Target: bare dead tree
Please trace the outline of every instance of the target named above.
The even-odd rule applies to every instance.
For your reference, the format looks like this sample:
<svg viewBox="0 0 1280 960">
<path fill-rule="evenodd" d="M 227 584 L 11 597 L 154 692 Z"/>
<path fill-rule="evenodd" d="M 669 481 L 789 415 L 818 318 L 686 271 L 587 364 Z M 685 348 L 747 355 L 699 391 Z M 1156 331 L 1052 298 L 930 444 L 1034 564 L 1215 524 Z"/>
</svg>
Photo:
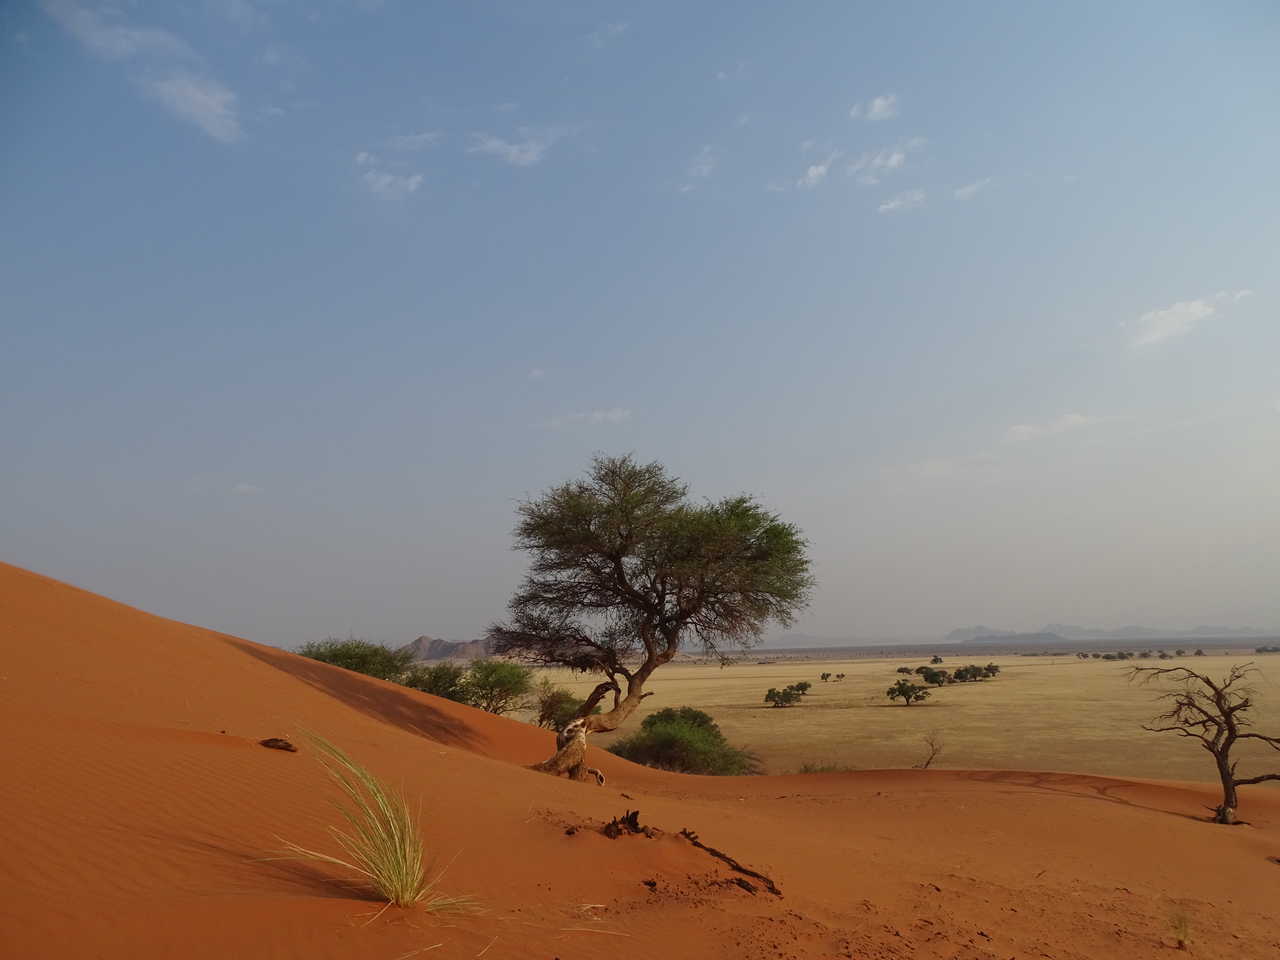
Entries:
<svg viewBox="0 0 1280 960">
<path fill-rule="evenodd" d="M 557 735 L 557 752 L 535 769 L 580 780 L 603 777 L 585 765 L 588 734 L 617 729 L 649 693 L 643 688 L 654 671 L 674 658 L 684 644 L 725 661 L 727 648 L 751 645 L 769 620 L 786 625 L 806 605 L 812 584 L 805 541 L 798 530 L 744 495 L 701 504 L 688 502 L 686 487 L 657 463 L 641 464 L 628 457 L 596 457 L 586 478 L 556 486 L 540 497 L 520 503 L 515 547 L 531 554 L 530 571 L 510 603 L 510 620 L 488 628 L 493 651 L 536 664 L 561 666 L 602 677 L 572 720 Z M 613 708 L 597 713 L 596 708 L 611 694 Z"/>
<path fill-rule="evenodd" d="M 926 757 L 919 763 L 913 766 L 916 769 L 928 770 L 935 760 L 942 752 L 944 745 L 940 734 L 936 731 L 932 731 L 925 735 L 923 739 L 928 751 Z"/>
<path fill-rule="evenodd" d="M 1163 681 L 1174 683 L 1176 688 L 1162 693 L 1158 699 L 1170 708 L 1142 727 L 1148 731 L 1174 734 L 1196 740 L 1213 756 L 1223 791 L 1223 802 L 1215 810 L 1214 823 L 1235 824 L 1238 805 L 1237 787 L 1268 781 L 1280 781 L 1280 773 L 1270 773 L 1249 777 L 1237 776 L 1237 761 L 1231 759 L 1232 748 L 1241 740 L 1257 741 L 1280 752 L 1280 738 L 1245 730 L 1252 725 L 1247 713 L 1253 706 L 1254 691 L 1244 684 L 1247 678 L 1258 671 L 1252 662 L 1232 666 L 1227 676 L 1219 681 L 1185 667 L 1130 667 L 1128 678 L 1142 682 Z"/>
</svg>

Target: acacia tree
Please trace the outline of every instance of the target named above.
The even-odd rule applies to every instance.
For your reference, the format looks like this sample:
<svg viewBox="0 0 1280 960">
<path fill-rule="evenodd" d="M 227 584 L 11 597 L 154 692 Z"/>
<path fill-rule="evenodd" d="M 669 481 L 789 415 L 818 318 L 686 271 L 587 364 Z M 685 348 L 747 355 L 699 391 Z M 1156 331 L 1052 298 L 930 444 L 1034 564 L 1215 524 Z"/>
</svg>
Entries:
<svg viewBox="0 0 1280 960">
<path fill-rule="evenodd" d="M 1245 778 L 1236 776 L 1237 761 L 1231 760 L 1231 751 L 1239 740 L 1255 740 L 1280 751 L 1280 738 L 1244 730 L 1252 724 L 1246 713 L 1253 707 L 1253 691 L 1242 684 L 1249 676 L 1258 672 L 1252 663 L 1233 665 L 1225 679 L 1218 681 L 1185 667 L 1130 667 L 1130 680 L 1140 679 L 1144 684 L 1158 679 L 1177 683 L 1177 688 L 1161 694 L 1159 699 L 1169 704 L 1169 709 L 1142 727 L 1150 732 L 1169 732 L 1200 741 L 1201 746 L 1214 757 L 1223 792 L 1222 804 L 1215 809 L 1214 823 L 1235 824 L 1235 812 L 1238 806 L 1237 787 L 1280 779 L 1280 772 Z"/>
<path fill-rule="evenodd" d="M 688 501 L 687 487 L 658 463 L 640 464 L 631 457 L 597 457 L 585 478 L 565 483 L 519 505 L 515 547 L 531 554 L 530 571 L 509 604 L 510 620 L 488 628 L 493 651 L 537 664 L 562 666 L 603 677 L 584 701 L 576 718 L 558 733 L 556 754 L 535 768 L 581 780 L 602 776 L 585 765 L 587 734 L 617 729 L 649 693 L 643 689 L 653 673 L 688 643 L 724 661 L 729 648 L 754 643 L 770 620 L 786 626 L 806 604 L 813 584 L 804 539 L 798 529 L 744 495 L 699 504 Z M 593 711 L 611 693 L 612 708 L 599 714 Z"/>
</svg>

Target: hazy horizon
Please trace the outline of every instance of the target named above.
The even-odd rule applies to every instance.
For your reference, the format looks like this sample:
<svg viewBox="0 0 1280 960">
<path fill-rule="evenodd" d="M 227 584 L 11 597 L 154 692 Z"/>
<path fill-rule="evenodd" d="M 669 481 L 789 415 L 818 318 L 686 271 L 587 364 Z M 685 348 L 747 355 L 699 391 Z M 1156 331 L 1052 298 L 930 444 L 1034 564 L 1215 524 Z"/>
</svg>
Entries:
<svg viewBox="0 0 1280 960">
<path fill-rule="evenodd" d="M 732 15 L 676 4 L 416 5 L 400 2 L 221 0 L 185 5 L 49 0 L 0 10 L 5 234 L 0 240 L 1 559 L 174 618 L 285 647 L 334 633 L 400 644 L 422 634 L 466 641 L 500 617 L 526 563 L 510 546 L 517 500 L 582 474 L 597 451 L 664 462 L 700 498 L 749 492 L 807 533 L 820 587 L 793 632 L 832 637 L 939 637 L 960 626 L 1036 631 L 1050 622 L 1177 629 L 1203 624 L 1280 630 L 1280 244 L 1279 11 L 1252 3 L 1036 6 L 737 5 Z"/>
</svg>

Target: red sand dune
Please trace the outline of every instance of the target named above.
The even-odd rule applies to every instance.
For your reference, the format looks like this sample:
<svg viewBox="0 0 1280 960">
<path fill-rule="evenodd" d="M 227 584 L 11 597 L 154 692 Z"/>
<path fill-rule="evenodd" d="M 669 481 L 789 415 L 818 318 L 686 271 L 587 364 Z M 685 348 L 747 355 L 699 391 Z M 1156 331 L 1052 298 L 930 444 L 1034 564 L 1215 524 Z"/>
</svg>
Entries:
<svg viewBox="0 0 1280 960">
<path fill-rule="evenodd" d="M 548 754 L 552 737 L 543 731 L 222 634 L 160 618 L 20 569 L 0 564 L 0 612 L 5 646 L 0 667 L 0 719 L 6 731 L 4 776 L 0 780 L 0 955 L 7 957 L 180 958 L 595 958 L 1075 958 L 1171 956 L 1173 911 L 1189 915 L 1193 957 L 1280 957 L 1280 862 L 1280 794 L 1255 787 L 1243 797 L 1249 826 L 1222 828 L 1197 819 L 1214 799 L 1211 787 L 1047 773 L 877 771 L 834 775 L 716 779 L 663 774 L 592 751 L 610 781 L 604 789 L 555 779 L 523 768 Z M 473 895 L 483 910 L 448 920 L 380 906 L 335 882 L 332 872 L 309 865 L 260 862 L 285 838 L 326 848 L 332 791 L 313 755 L 266 750 L 256 742 L 269 735 L 296 738 L 308 728 L 332 740 L 419 799 L 444 892 Z M 682 828 L 774 880 L 783 896 L 740 888 L 729 868 L 676 835 Z M 595 829 L 604 821 L 635 807 L 663 836 L 607 839 Z"/>
</svg>

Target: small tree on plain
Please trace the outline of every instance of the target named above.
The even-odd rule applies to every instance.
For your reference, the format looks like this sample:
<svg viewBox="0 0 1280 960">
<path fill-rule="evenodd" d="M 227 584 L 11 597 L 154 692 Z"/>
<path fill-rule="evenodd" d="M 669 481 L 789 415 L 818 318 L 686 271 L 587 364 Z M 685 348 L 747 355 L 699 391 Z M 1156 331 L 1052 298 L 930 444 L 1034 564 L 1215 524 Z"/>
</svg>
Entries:
<svg viewBox="0 0 1280 960">
<path fill-rule="evenodd" d="M 932 669 L 922 675 L 922 679 L 927 683 L 937 686 L 941 686 L 947 683 L 950 678 L 948 672 L 945 670 Z"/>
<path fill-rule="evenodd" d="M 930 691 L 925 687 L 905 679 L 901 679 L 886 691 L 886 695 L 890 700 L 903 699 L 904 705 L 909 706 L 913 703 L 924 700 L 930 696 Z"/>
<path fill-rule="evenodd" d="M 914 672 L 912 668 L 905 666 L 903 666 L 896 669 L 896 672 L 900 674 L 904 674 L 909 676 L 913 674 Z"/>
<path fill-rule="evenodd" d="M 1206 655 L 1203 649 L 1198 648 L 1194 652 L 1194 656 L 1204 656 Z"/>
<path fill-rule="evenodd" d="M 941 736 L 938 731 L 934 730 L 925 735 L 923 739 L 928 752 L 921 762 L 914 765 L 914 769 L 928 769 L 941 753 L 944 745 Z"/>
<path fill-rule="evenodd" d="M 847 675 L 843 673 L 837 673 L 835 677 L 836 681 L 843 681 Z"/>
<path fill-rule="evenodd" d="M 1213 756 L 1223 792 L 1222 802 L 1215 810 L 1214 823 L 1235 824 L 1239 786 L 1280 780 L 1280 772 L 1244 778 L 1236 775 L 1237 761 L 1231 760 L 1231 751 L 1239 740 L 1256 740 L 1280 752 L 1280 736 L 1270 736 L 1245 730 L 1251 723 L 1247 713 L 1252 709 L 1254 692 L 1244 684 L 1248 677 L 1258 672 L 1252 663 L 1233 665 L 1224 680 L 1216 681 L 1207 675 L 1182 667 L 1130 667 L 1130 679 L 1147 683 L 1160 679 L 1176 684 L 1176 688 L 1162 693 L 1158 699 L 1169 704 L 1169 709 L 1142 726 L 1147 731 L 1172 733 L 1195 740 Z"/>
<path fill-rule="evenodd" d="M 807 694 L 812 687 L 812 685 L 807 681 L 801 681 L 791 686 L 792 688 L 799 692 L 802 696 Z"/>
<path fill-rule="evenodd" d="M 771 620 L 786 626 L 806 604 L 813 584 L 805 541 L 797 528 L 742 494 L 703 504 L 689 502 L 686 486 L 657 463 L 639 464 L 631 457 L 599 457 L 585 479 L 566 483 L 520 505 L 515 545 L 531 554 L 530 572 L 510 603 L 511 619 L 488 629 L 494 652 L 604 676 L 580 707 L 579 718 L 560 732 L 556 753 L 535 769 L 584 781 L 594 776 L 585 764 L 588 733 L 616 730 L 647 696 L 645 686 L 655 670 L 672 660 L 683 644 L 693 643 L 705 653 L 726 660 L 725 648 L 754 643 Z M 613 708 L 597 715 L 592 711 L 611 693 Z"/>
<path fill-rule="evenodd" d="M 934 665 L 940 664 L 944 662 L 943 658 L 939 655 L 935 655 L 931 658 L 930 663 Z"/>
<path fill-rule="evenodd" d="M 833 674 L 829 672 L 824 672 L 820 674 L 820 680 L 824 682 L 829 682 Z"/>
</svg>

